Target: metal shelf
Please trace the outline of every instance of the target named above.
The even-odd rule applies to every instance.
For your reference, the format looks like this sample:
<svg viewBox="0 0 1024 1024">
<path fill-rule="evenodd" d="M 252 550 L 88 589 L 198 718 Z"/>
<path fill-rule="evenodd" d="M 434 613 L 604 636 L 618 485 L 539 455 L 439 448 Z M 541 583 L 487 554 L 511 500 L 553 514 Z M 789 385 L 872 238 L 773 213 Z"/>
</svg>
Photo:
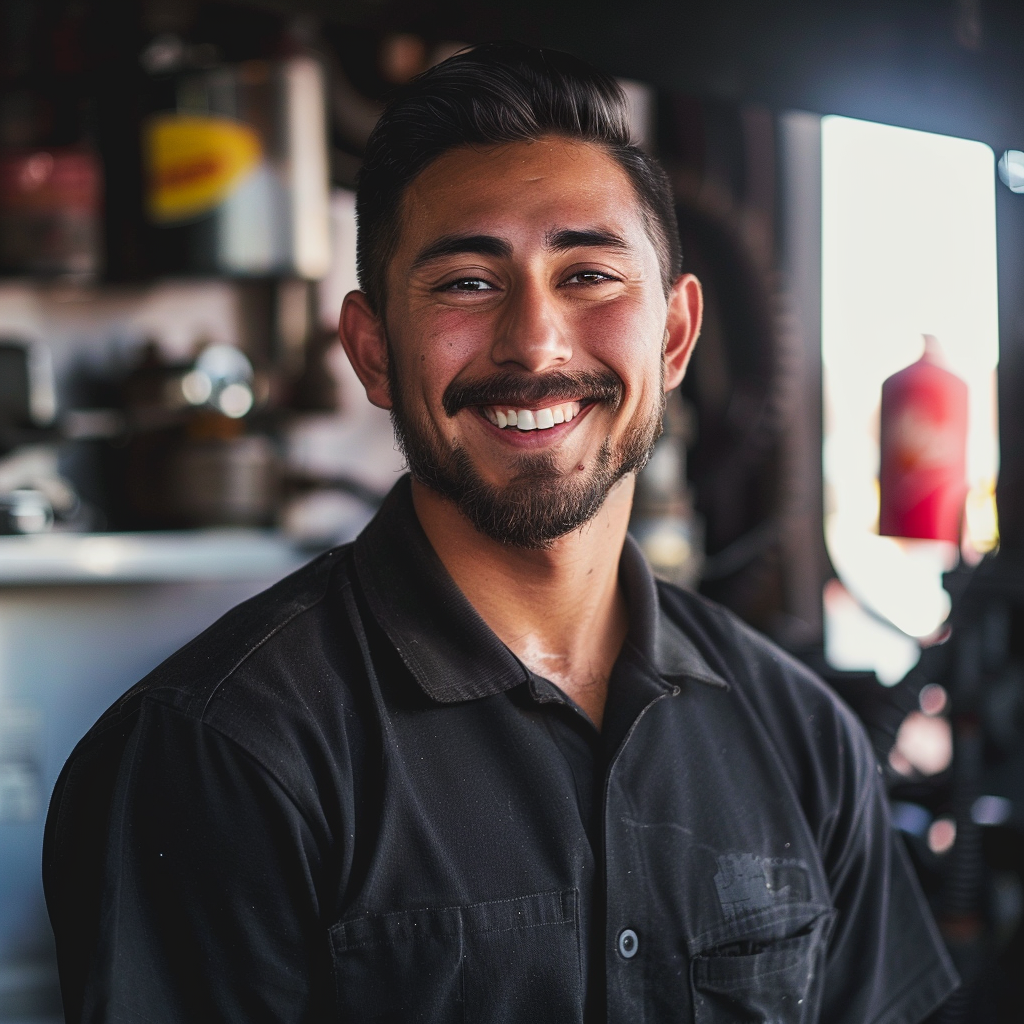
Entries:
<svg viewBox="0 0 1024 1024">
<path fill-rule="evenodd" d="M 144 533 L 56 534 L 0 537 L 0 586 L 28 585 L 261 579 L 284 575 L 312 557 L 283 536 L 271 531 L 225 529 L 219 530 Z"/>
</svg>

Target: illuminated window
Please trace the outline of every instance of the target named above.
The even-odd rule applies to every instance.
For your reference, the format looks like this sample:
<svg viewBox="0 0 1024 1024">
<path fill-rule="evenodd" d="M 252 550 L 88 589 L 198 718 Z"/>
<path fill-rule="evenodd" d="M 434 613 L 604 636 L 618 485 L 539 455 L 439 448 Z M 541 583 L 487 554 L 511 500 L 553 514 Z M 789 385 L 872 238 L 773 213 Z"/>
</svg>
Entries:
<svg viewBox="0 0 1024 1024">
<path fill-rule="evenodd" d="M 998 356 L 994 153 L 981 143 L 839 117 L 825 117 L 822 123 L 822 336 L 825 429 L 824 456 L 826 536 L 829 554 L 845 589 L 858 601 L 865 624 L 873 614 L 875 633 L 883 620 L 895 627 L 889 640 L 903 643 L 904 655 L 894 657 L 890 648 L 881 677 L 893 683 L 917 660 L 917 642 L 940 628 L 950 608 L 940 575 L 956 558 L 955 546 L 938 542 L 901 540 L 878 536 L 879 399 L 883 380 L 920 357 L 925 333 L 938 337 L 950 368 L 969 386 L 968 485 L 963 548 L 968 558 L 990 549 L 997 543 L 994 491 L 998 460 L 994 373 Z M 845 668 L 880 668 L 869 642 L 858 643 L 849 600 L 826 596 L 826 650 L 835 665 Z"/>
</svg>

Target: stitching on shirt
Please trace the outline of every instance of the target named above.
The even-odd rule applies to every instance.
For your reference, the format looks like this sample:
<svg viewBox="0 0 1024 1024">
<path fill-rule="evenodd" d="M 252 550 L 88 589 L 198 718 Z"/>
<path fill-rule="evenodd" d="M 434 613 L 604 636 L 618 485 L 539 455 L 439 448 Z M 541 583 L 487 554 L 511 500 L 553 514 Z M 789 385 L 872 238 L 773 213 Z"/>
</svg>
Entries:
<svg viewBox="0 0 1024 1024">
<path fill-rule="evenodd" d="M 837 916 L 835 908 L 820 902 L 812 900 L 790 903 L 780 903 L 773 907 L 744 913 L 693 936 L 687 943 L 693 957 L 705 954 L 717 946 L 742 939 L 754 933 L 761 934 L 779 924 L 786 926 L 787 930 L 814 925 L 818 919 L 828 918 L 826 941 L 831 939 L 832 925 Z M 776 942 L 793 936 L 789 935 L 778 937 Z"/>
<path fill-rule="evenodd" d="M 235 674 L 248 659 L 271 639 L 301 615 L 308 613 L 314 609 L 325 600 L 334 573 L 341 562 L 327 569 L 321 591 L 317 597 L 297 609 L 272 628 L 247 651 L 238 660 L 217 682 L 210 690 L 203 705 L 200 716 L 204 720 L 211 702 L 218 691 L 229 678 Z M 325 557 L 331 557 L 334 552 L 329 552 Z"/>
<path fill-rule="evenodd" d="M 574 923 L 578 926 L 578 890 L 551 890 L 520 897 L 514 897 L 465 905 L 450 905 L 439 907 L 424 907 L 357 918 L 339 922 L 336 929 L 343 937 L 347 936 L 348 926 L 366 921 L 384 922 L 390 919 L 406 918 L 419 913 L 435 914 L 447 912 L 462 919 L 463 929 L 468 935 L 492 934 Z M 538 899 L 546 896 L 558 896 L 558 915 L 550 920 L 533 922 L 528 924 L 512 924 L 505 926 L 483 927 L 470 927 L 463 912 L 485 907 L 494 907 Z M 371 948 L 389 943 L 386 938 L 372 937 L 365 941 L 355 942 L 344 941 L 344 951 Z M 568 912 L 565 907 L 566 897 L 570 897 Z"/>
<path fill-rule="evenodd" d="M 869 777 L 866 785 L 860 786 L 861 792 L 858 796 L 858 802 L 855 807 L 848 831 L 850 837 L 855 836 L 860 832 L 862 820 L 866 813 L 872 792 L 874 780 Z M 830 887 L 834 886 L 835 880 L 845 873 L 849 864 L 857 852 L 857 846 L 849 841 L 828 876 Z M 839 821 L 837 813 L 833 827 L 833 834 Z"/>
<path fill-rule="evenodd" d="M 566 890 L 553 889 L 524 895 L 468 904 L 450 904 L 442 906 L 427 906 L 378 914 L 373 914 L 339 923 L 344 924 L 359 920 L 386 920 L 390 918 L 404 917 L 420 912 L 464 911 L 487 907 L 495 907 L 507 904 L 522 903 L 529 900 L 536 900 L 542 897 L 557 896 L 560 906 L 566 896 L 572 895 L 572 915 L 576 913 L 576 889 Z M 568 915 L 560 919 L 560 921 L 569 920 Z M 488 929 L 474 929 L 474 931 L 483 931 Z"/>
<path fill-rule="evenodd" d="M 464 934 L 473 935 L 496 934 L 515 931 L 524 931 L 531 929 L 554 926 L 562 926 L 575 921 L 575 916 L 571 918 L 566 917 L 555 920 L 503 927 L 489 928 L 477 928 L 465 927 L 464 921 Z M 372 948 L 391 944 L 387 938 L 373 938 L 363 942 L 356 943 L 344 942 L 343 951 Z M 457 910 L 460 908 L 440 908 Z"/>
<path fill-rule="evenodd" d="M 299 607 L 275 625 L 257 641 L 250 646 L 229 669 L 224 672 L 210 688 L 199 714 L 200 720 L 204 720 L 211 701 L 226 681 L 258 650 L 273 637 L 301 615 L 314 609 L 326 598 L 334 574 L 343 563 L 339 561 L 323 570 L 326 576 L 319 595 Z M 124 721 L 127 705 L 140 694 L 167 706 L 172 706 L 159 698 L 159 689 L 175 688 L 161 685 L 159 677 L 153 678 L 162 669 L 162 664 L 123 694 L 115 704 L 117 721 Z M 316 560 L 326 562 L 340 554 L 344 556 L 349 554 L 351 546 L 346 549 L 333 549 Z M 205 630 L 171 656 L 176 657 L 191 649 L 205 634 Z M 195 715 L 195 698 L 190 698 L 186 705 L 187 712 Z M 309 570 L 314 563 L 310 563 L 295 572 Z"/>
<path fill-rule="evenodd" d="M 112 795 L 110 820 L 114 821 L 113 807 L 115 798 L 118 794 L 121 800 L 118 817 L 117 854 L 117 864 L 119 869 L 122 865 L 122 848 L 124 841 L 125 822 L 129 819 L 125 811 L 132 788 L 132 783 L 136 770 L 135 752 L 138 746 L 139 739 L 138 732 L 133 730 L 126 743 L 124 753 L 132 752 L 123 784 L 119 776 L 115 785 L 119 790 Z M 110 948 L 114 950 L 122 948 L 118 936 L 121 930 L 121 913 L 122 901 L 117 898 L 114 912 L 111 916 L 110 929 L 111 933 Z M 109 898 L 109 884 L 111 875 L 109 859 L 105 859 L 102 875 L 101 890 L 103 899 Z M 96 966 L 100 948 L 98 944 L 90 956 L 89 967 L 90 978 Z M 118 967 L 113 956 L 107 964 L 107 970 L 113 973 Z M 121 886 L 121 876 L 119 870 L 116 885 Z"/>
<path fill-rule="evenodd" d="M 110 1014 L 111 1021 L 124 1021 L 128 1024 L 134 1024 L 134 1022 L 143 1021 L 147 1024 L 159 1024 L 155 1019 L 135 1008 L 131 1008 L 119 1000 L 107 1004 Z"/>
<path fill-rule="evenodd" d="M 789 974 L 806 966 L 797 953 L 790 951 L 779 952 L 767 949 L 762 952 L 741 957 L 731 956 L 699 955 L 692 960 L 695 968 L 703 964 L 723 964 L 732 961 L 737 961 L 751 962 L 758 958 L 757 975 L 758 980 L 770 978 L 785 974 Z M 772 967 L 766 966 L 764 958 L 773 954 L 790 957 L 790 962 Z M 808 953 L 813 954 L 813 944 L 808 943 Z M 712 981 L 707 972 L 702 980 Z M 708 990 L 698 987 L 697 991 L 702 993 Z"/>
<path fill-rule="evenodd" d="M 301 615 L 316 608 L 326 597 L 335 573 L 343 563 L 339 560 L 333 565 L 326 565 L 329 559 L 350 554 L 351 547 L 333 549 L 299 569 L 293 575 L 309 570 L 318 562 L 325 562 L 323 570 L 325 576 L 320 593 L 314 598 L 296 608 L 249 647 L 230 668 L 225 671 L 210 688 L 199 714 L 200 720 L 204 720 L 211 701 L 226 681 L 262 646 Z M 162 664 L 122 695 L 115 705 L 118 719 L 124 719 L 126 705 L 140 693 L 163 704 L 168 703 L 158 698 L 159 689 L 174 689 L 173 686 L 160 685 L 159 678 L 153 678 L 163 669 Z M 205 630 L 180 649 L 172 658 L 176 657 L 191 649 L 205 634 Z M 195 714 L 195 698 L 190 698 L 186 706 L 187 713 Z"/>
<path fill-rule="evenodd" d="M 312 833 L 316 834 L 317 830 L 303 808 L 302 803 L 272 768 L 255 755 L 234 737 L 207 719 L 210 704 L 217 693 L 253 654 L 275 635 L 302 615 L 315 609 L 327 596 L 331 578 L 341 563 L 329 569 L 323 591 L 316 599 L 296 610 L 278 624 L 248 650 L 217 682 L 211 689 L 198 718 L 199 724 L 215 733 L 245 755 L 254 764 L 285 794 Z M 190 703 L 183 709 L 161 698 L 158 690 L 147 694 L 148 699 L 166 709 L 191 720 L 196 720 Z M 339 585 L 342 590 L 351 590 L 351 580 L 347 578 Z M 122 699 L 122 703 L 129 697 L 132 691 Z"/>
</svg>

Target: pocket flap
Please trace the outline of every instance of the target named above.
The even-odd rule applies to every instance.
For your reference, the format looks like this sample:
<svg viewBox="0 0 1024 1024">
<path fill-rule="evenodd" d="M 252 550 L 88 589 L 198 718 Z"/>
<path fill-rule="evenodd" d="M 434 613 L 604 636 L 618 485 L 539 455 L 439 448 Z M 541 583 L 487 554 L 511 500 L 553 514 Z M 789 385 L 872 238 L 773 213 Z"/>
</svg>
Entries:
<svg viewBox="0 0 1024 1024">
<path fill-rule="evenodd" d="M 829 934 L 836 911 L 830 906 L 821 903 L 804 901 L 780 904 L 740 914 L 715 926 L 696 936 L 690 942 L 690 956 L 702 955 L 715 948 L 744 940 L 763 942 L 779 941 L 807 931 L 820 919 L 825 919 Z"/>
</svg>

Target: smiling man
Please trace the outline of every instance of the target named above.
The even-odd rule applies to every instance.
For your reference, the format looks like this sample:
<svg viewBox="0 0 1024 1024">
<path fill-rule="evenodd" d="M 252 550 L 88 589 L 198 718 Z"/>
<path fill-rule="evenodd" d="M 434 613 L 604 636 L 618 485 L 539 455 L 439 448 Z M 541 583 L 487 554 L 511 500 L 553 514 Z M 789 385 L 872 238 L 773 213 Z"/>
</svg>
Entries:
<svg viewBox="0 0 1024 1024">
<path fill-rule="evenodd" d="M 61 777 L 50 810 L 44 868 L 68 1021 L 725 1022 L 914 1023 L 929 1015 L 956 982 L 888 817 L 877 765 L 854 718 L 812 675 L 712 603 L 657 582 L 626 532 L 634 483 L 660 430 L 666 392 L 680 384 L 701 325 L 701 286 L 681 265 L 669 186 L 658 166 L 630 143 L 623 97 L 612 80 L 565 55 L 498 43 L 455 56 L 396 93 L 370 140 L 358 195 L 360 291 L 345 298 L 340 337 L 372 403 L 390 409 L 410 470 L 354 545 L 335 550 L 221 620 L 127 694 L 82 741 Z"/>
</svg>

